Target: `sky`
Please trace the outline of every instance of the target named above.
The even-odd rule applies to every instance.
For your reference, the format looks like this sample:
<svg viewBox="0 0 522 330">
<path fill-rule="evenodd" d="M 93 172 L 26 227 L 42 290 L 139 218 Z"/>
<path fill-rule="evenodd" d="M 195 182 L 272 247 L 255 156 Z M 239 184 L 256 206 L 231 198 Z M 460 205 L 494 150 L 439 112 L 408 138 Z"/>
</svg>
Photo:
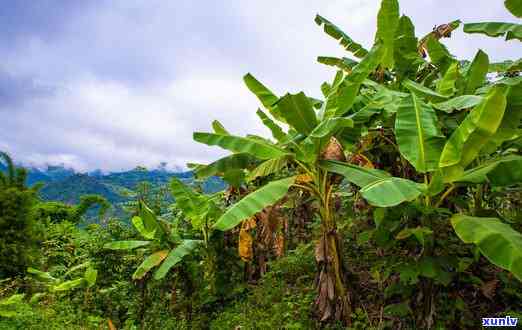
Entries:
<svg viewBox="0 0 522 330">
<path fill-rule="evenodd" d="M 237 135 L 254 134 L 269 135 L 254 113 L 260 104 L 243 84 L 242 76 L 249 71 L 279 95 L 304 91 L 308 96 L 320 97 L 320 84 L 333 78 L 335 70 L 316 62 L 317 56 L 348 56 L 335 40 L 323 33 L 313 20 L 317 12 L 340 27 L 356 41 L 371 48 L 380 0 L 330 0 L 318 1 L 296 0 L 231 0 L 223 1 L 181 0 L 171 1 L 149 0 L 60 0 L 3 0 L 0 13 L 0 149 L 9 152 L 16 161 L 29 165 L 62 164 L 80 171 L 94 170 L 115 171 L 133 168 L 138 165 L 152 167 L 166 161 L 171 167 L 184 167 L 187 162 L 208 163 L 227 153 L 222 150 L 194 142 L 191 135 L 195 131 L 211 131 L 211 121 L 217 119 L 231 132 Z M 456 1 L 452 0 L 401 0 L 401 13 L 409 16 L 415 24 L 417 37 L 422 37 L 436 25 L 459 19 L 464 22 L 497 21 L 518 22 L 504 7 L 501 0 Z M 479 47 L 488 53 L 492 61 L 519 58 L 522 53 L 522 43 L 463 33 L 461 28 L 443 43 L 460 59 L 472 59 Z"/>
</svg>

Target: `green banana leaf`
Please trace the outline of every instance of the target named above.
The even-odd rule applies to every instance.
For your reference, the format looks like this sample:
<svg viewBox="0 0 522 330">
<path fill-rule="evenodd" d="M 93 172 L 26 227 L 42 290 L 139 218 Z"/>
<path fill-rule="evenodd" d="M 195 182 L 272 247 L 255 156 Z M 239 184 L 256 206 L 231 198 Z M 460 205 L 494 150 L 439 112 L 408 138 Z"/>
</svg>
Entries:
<svg viewBox="0 0 522 330">
<path fill-rule="evenodd" d="M 80 279 L 71 280 L 63 282 L 57 285 L 51 287 L 50 290 L 51 292 L 55 292 L 68 291 L 77 288 L 81 286 L 85 283 L 85 279 L 83 278 L 78 278 Z"/>
<path fill-rule="evenodd" d="M 518 0 L 505 0 L 504 4 L 507 9 L 515 16 L 521 18 L 522 18 L 522 1 Z"/>
<path fill-rule="evenodd" d="M 52 276 L 51 276 L 49 272 L 44 272 L 31 267 L 30 266 L 27 270 L 28 273 L 34 275 L 40 280 L 46 282 L 54 282 L 58 281 L 58 279 Z"/>
<path fill-rule="evenodd" d="M 372 205 L 379 207 L 390 207 L 395 206 L 407 201 L 411 201 L 417 198 L 427 190 L 424 184 L 420 184 L 406 179 L 394 177 L 390 177 L 383 179 L 371 183 L 363 187 L 360 191 L 361 195 Z"/>
<path fill-rule="evenodd" d="M 208 211 L 211 203 L 208 197 L 199 193 L 188 187 L 177 178 L 173 177 L 170 185 L 172 194 L 175 200 L 176 206 L 180 208 L 187 217 L 189 217 L 194 228 L 199 228 L 201 225 L 203 215 Z"/>
<path fill-rule="evenodd" d="M 457 90 L 456 83 L 460 76 L 459 67 L 459 62 L 453 62 L 440 80 L 436 83 L 436 91 L 440 94 L 449 97 L 453 96 Z"/>
<path fill-rule="evenodd" d="M 445 95 L 443 95 L 418 83 L 408 79 L 405 79 L 402 84 L 406 88 L 411 92 L 415 94 L 420 97 L 424 97 L 430 100 L 440 101 L 441 100 L 446 99 L 449 97 Z"/>
<path fill-rule="evenodd" d="M 267 160 L 257 166 L 257 167 L 250 171 L 247 177 L 247 181 L 252 181 L 259 177 L 262 177 L 278 172 L 288 164 L 289 158 L 286 156 L 277 158 Z"/>
<path fill-rule="evenodd" d="M 279 100 L 277 104 L 281 112 L 281 114 L 285 119 L 287 123 L 300 133 L 307 135 L 317 126 L 317 120 L 315 112 L 309 98 L 302 92 L 294 95 L 288 93 Z"/>
<path fill-rule="evenodd" d="M 218 146 L 224 149 L 239 153 L 248 153 L 260 159 L 267 159 L 280 157 L 288 154 L 286 151 L 272 144 L 258 139 L 241 137 L 228 135 L 220 135 L 209 133 L 196 132 L 192 135 L 195 141 L 212 146 Z"/>
<path fill-rule="evenodd" d="M 183 240 L 180 244 L 170 251 L 168 255 L 165 259 L 161 265 L 156 271 L 154 275 L 154 279 L 159 280 L 164 278 L 172 267 L 173 267 L 183 259 L 187 255 L 191 254 L 197 247 L 201 245 L 202 241 L 198 240 Z"/>
<path fill-rule="evenodd" d="M 488 68 L 488 73 L 497 72 L 522 71 L 522 58 L 515 61 L 510 60 L 502 61 L 504 62 L 491 63 Z"/>
<path fill-rule="evenodd" d="M 310 134 L 303 142 L 301 146 L 306 154 L 307 158 L 310 162 L 314 162 L 319 151 L 323 149 L 329 142 L 331 137 L 336 134 L 340 130 L 346 128 L 353 127 L 353 120 L 349 118 L 343 117 L 336 117 L 334 118 L 329 118 L 322 120 L 319 124 Z"/>
<path fill-rule="evenodd" d="M 127 241 L 118 241 L 107 243 L 104 245 L 104 249 L 117 250 L 129 250 L 148 245 L 152 242 L 148 241 L 133 241 L 129 240 Z"/>
<path fill-rule="evenodd" d="M 489 91 L 483 101 L 472 110 L 450 137 L 444 146 L 439 163 L 439 165 L 444 172 L 444 182 L 451 182 L 459 178 L 463 173 L 465 168 L 476 158 L 480 151 L 497 130 L 502 120 L 506 106 L 506 86 L 498 85 Z"/>
<path fill-rule="evenodd" d="M 140 200 L 138 205 L 139 209 L 139 215 L 143 222 L 144 228 L 147 232 L 152 233 L 153 233 L 157 232 L 158 228 L 161 230 L 161 228 L 158 223 L 157 218 L 154 212 L 145 204 L 143 200 Z"/>
<path fill-rule="evenodd" d="M 155 237 L 156 230 L 149 232 L 144 226 L 142 218 L 138 216 L 134 216 L 131 220 L 132 223 L 136 230 L 145 238 L 151 240 Z"/>
<path fill-rule="evenodd" d="M 419 65 L 425 61 L 420 56 L 417 49 L 418 40 L 415 34 L 415 28 L 411 20 L 408 16 L 402 15 L 399 20 L 399 24 L 396 31 L 394 47 L 395 69 L 398 75 L 398 79 L 401 80 L 405 77 L 415 77 Z"/>
<path fill-rule="evenodd" d="M 471 34 L 475 33 L 489 35 L 487 36 L 494 37 L 505 36 L 505 40 L 517 39 L 522 42 L 522 25 L 520 24 L 499 22 L 484 22 L 482 23 L 469 23 L 464 25 L 464 32 Z"/>
<path fill-rule="evenodd" d="M 400 104 L 395 121 L 395 133 L 398 146 L 401 154 L 414 166 L 416 170 L 422 173 L 434 171 L 438 168 L 438 163 L 444 143 L 444 138 L 438 126 L 438 119 L 434 110 L 419 98 L 412 93 L 409 97 L 404 98 Z"/>
<path fill-rule="evenodd" d="M 374 114 L 381 113 L 384 111 L 385 117 L 389 117 L 396 112 L 402 99 L 410 94 L 396 91 L 377 85 L 372 88 L 376 89 L 376 93 L 370 98 L 368 103 L 360 110 L 347 116 L 354 121 L 354 124 L 365 124 Z M 365 80 L 364 84 L 367 85 L 368 80 Z"/>
<path fill-rule="evenodd" d="M 336 67 L 347 72 L 351 72 L 353 67 L 358 64 L 358 62 L 352 59 L 346 57 L 336 58 L 338 57 L 320 56 L 318 58 L 317 56 L 317 61 L 322 64 L 323 64 Z M 326 95 L 328 94 L 327 92 Z"/>
<path fill-rule="evenodd" d="M 335 92 L 330 94 L 328 98 L 324 115 L 324 118 L 339 117 L 343 116 L 346 112 L 352 108 L 361 85 L 373 71 L 375 71 L 381 63 L 384 52 L 384 49 L 381 44 L 376 44 L 368 54 L 362 59 L 360 63 L 355 66 L 350 74 L 345 77 L 341 82 L 338 87 L 334 89 Z"/>
<path fill-rule="evenodd" d="M 88 267 L 85 272 L 84 276 L 85 282 L 86 280 L 87 287 L 92 287 L 95 285 L 97 278 L 97 274 L 98 274 L 97 270 L 91 267 Z"/>
<path fill-rule="evenodd" d="M 497 266 L 510 271 L 518 279 L 522 282 L 522 235 L 503 222 L 496 218 L 480 218 L 458 214 L 451 217 L 451 223 L 458 237 L 465 243 L 472 243 L 476 245 L 480 251 L 489 261 Z"/>
<path fill-rule="evenodd" d="M 277 141 L 281 142 L 287 139 L 287 135 L 279 125 L 275 123 L 272 119 L 265 114 L 262 110 L 258 109 L 256 113 L 260 118 L 265 126 L 270 129 L 272 135 Z"/>
<path fill-rule="evenodd" d="M 249 154 L 245 153 L 237 153 L 230 155 L 226 156 L 208 165 L 199 167 L 194 171 L 197 177 L 201 179 L 206 178 L 211 176 L 220 175 L 232 169 L 244 169 L 248 167 L 255 162 L 255 158 Z"/>
<path fill-rule="evenodd" d="M 494 152 L 505 142 L 514 140 L 522 136 L 522 83 L 512 86 L 509 90 L 507 97 L 507 104 L 505 114 L 499 127 L 495 134 L 493 135 L 484 149 L 484 153 L 490 154 Z"/>
<path fill-rule="evenodd" d="M 225 135 L 229 135 L 229 133 L 224 127 L 218 120 L 214 120 L 212 123 L 212 127 L 214 131 L 216 134 Z"/>
<path fill-rule="evenodd" d="M 264 209 L 264 208 L 273 204 L 283 197 L 294 182 L 296 177 L 291 177 L 280 180 L 273 181 L 251 193 L 229 208 L 217 221 L 213 226 L 217 230 L 225 231 L 233 228 L 243 221 Z"/>
<path fill-rule="evenodd" d="M 466 85 L 464 91 L 465 94 L 473 94 L 477 88 L 483 85 L 486 80 L 486 76 L 489 70 L 489 58 L 487 54 L 480 49 L 475 56 L 467 72 L 465 77 Z"/>
<path fill-rule="evenodd" d="M 513 158 L 512 160 L 506 161 L 500 163 L 486 175 L 493 186 L 506 186 L 511 185 L 518 184 L 522 183 L 522 157 Z"/>
<path fill-rule="evenodd" d="M 522 182 L 522 156 L 516 155 L 508 155 L 495 160 L 493 160 L 464 172 L 462 176 L 457 179 L 456 182 L 465 182 L 478 183 L 489 182 L 494 186 L 503 186 L 516 184 Z"/>
<path fill-rule="evenodd" d="M 135 271 L 132 276 L 132 279 L 135 280 L 143 278 L 151 269 L 157 266 L 167 257 L 168 251 L 166 250 L 162 250 L 154 253 L 148 256 L 138 267 Z"/>
<path fill-rule="evenodd" d="M 243 78 L 244 81 L 248 89 L 255 95 L 274 118 L 280 121 L 285 122 L 283 117 L 281 116 L 278 108 L 275 104 L 279 99 L 276 95 L 272 93 L 269 89 L 260 82 L 252 75 L 248 72 Z"/>
<path fill-rule="evenodd" d="M 355 57 L 360 58 L 365 57 L 369 52 L 359 44 L 354 41 L 334 24 L 319 15 L 316 15 L 315 20 L 316 24 L 324 27 L 324 32 L 340 42 L 341 45 L 348 51 L 352 53 Z"/>
<path fill-rule="evenodd" d="M 337 161 L 329 160 L 324 160 L 319 163 L 320 167 L 330 172 L 336 173 L 344 176 L 346 180 L 362 188 L 375 182 L 385 179 L 390 178 L 390 174 L 384 171 L 375 169 L 367 168 L 362 167 L 347 163 Z"/>
<path fill-rule="evenodd" d="M 483 99 L 483 97 L 475 95 L 461 95 L 463 96 L 458 96 L 446 101 L 437 103 L 433 103 L 432 106 L 436 109 L 448 113 L 465 109 L 469 109 L 474 107 L 478 105 Z"/>
<path fill-rule="evenodd" d="M 383 51 L 382 66 L 388 68 L 393 68 L 394 64 L 394 48 L 395 34 L 399 24 L 399 5 L 398 0 L 382 0 L 380 9 L 378 13 L 376 39 L 381 41 L 384 49 Z"/>
<path fill-rule="evenodd" d="M 426 46 L 431 62 L 440 69 L 440 71 L 443 75 L 447 71 L 451 64 L 456 61 L 454 57 L 450 54 L 446 47 L 436 38 L 432 35 L 430 35 L 427 40 Z M 455 21 L 451 23 L 456 23 L 460 24 L 460 21 Z"/>
<path fill-rule="evenodd" d="M 63 277 L 65 277 L 75 272 L 80 269 L 87 268 L 91 265 L 90 261 L 88 261 L 81 264 L 76 265 L 68 269 L 62 276 Z"/>
</svg>

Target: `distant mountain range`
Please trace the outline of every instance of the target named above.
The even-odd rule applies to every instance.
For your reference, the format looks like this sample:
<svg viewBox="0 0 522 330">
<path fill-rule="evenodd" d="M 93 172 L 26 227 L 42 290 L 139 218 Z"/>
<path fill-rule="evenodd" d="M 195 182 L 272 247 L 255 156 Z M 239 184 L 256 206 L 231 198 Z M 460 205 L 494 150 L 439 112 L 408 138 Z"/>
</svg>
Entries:
<svg viewBox="0 0 522 330">
<path fill-rule="evenodd" d="M 133 194 L 140 182 L 149 182 L 152 187 L 160 187 L 168 184 L 172 177 L 176 177 L 189 185 L 194 183 L 195 178 L 191 171 L 181 172 L 173 172 L 163 168 L 150 170 L 140 167 L 132 170 L 105 174 L 99 170 L 89 173 L 80 173 L 62 166 L 48 166 L 46 169 L 28 168 L 28 174 L 27 183 L 31 186 L 38 182 L 45 184 L 40 191 L 41 199 L 52 201 L 59 201 L 71 204 L 78 203 L 82 195 L 91 194 L 97 194 L 104 197 L 115 206 L 120 203 L 134 199 Z M 207 193 L 213 193 L 224 189 L 226 185 L 220 178 L 212 177 L 202 183 L 203 191 Z M 0 170 L 5 171 L 5 166 L 0 163 Z"/>
</svg>

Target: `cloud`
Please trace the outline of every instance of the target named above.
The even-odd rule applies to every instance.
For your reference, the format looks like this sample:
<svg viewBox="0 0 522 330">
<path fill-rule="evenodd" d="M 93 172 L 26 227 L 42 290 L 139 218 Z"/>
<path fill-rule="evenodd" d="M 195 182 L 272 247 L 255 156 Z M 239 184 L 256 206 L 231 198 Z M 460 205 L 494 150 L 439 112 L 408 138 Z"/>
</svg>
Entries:
<svg viewBox="0 0 522 330">
<path fill-rule="evenodd" d="M 326 2 L 269 0 L 258 2 L 236 0 L 223 3 L 211 1 L 118 1 L 75 1 L 59 7 L 49 0 L 44 7 L 36 2 L 26 6 L 11 6 L 4 9 L 5 15 L 12 18 L 0 22 L 0 38 L 7 41 L 0 46 L 0 112 L 2 119 L 0 134 L 0 148 L 9 150 L 17 160 L 38 165 L 45 163 L 63 163 L 82 170 L 119 170 L 139 165 L 154 166 L 163 161 L 179 165 L 189 162 L 208 162 L 226 153 L 219 149 L 192 142 L 192 131 L 209 131 L 212 120 L 219 119 L 230 131 L 240 135 L 249 133 L 269 135 L 256 117 L 257 99 L 244 87 L 241 77 L 249 71 L 279 94 L 303 90 L 309 95 L 320 97 L 320 83 L 332 78 L 335 70 L 315 63 L 318 55 L 344 55 L 342 48 L 313 23 L 314 14 L 319 13 L 339 25 L 354 39 L 370 47 L 375 29 L 375 18 L 380 1 L 335 0 Z M 402 12 L 410 15 L 416 24 L 418 37 L 426 34 L 436 25 L 458 18 L 468 21 L 479 21 L 488 19 L 511 20 L 500 2 L 476 1 L 472 7 L 452 1 L 411 1 L 401 1 Z M 445 42 L 458 57 L 472 58 L 480 44 L 496 61 L 511 58 L 522 50 L 520 45 L 496 39 L 468 35 L 458 32 Z"/>
</svg>

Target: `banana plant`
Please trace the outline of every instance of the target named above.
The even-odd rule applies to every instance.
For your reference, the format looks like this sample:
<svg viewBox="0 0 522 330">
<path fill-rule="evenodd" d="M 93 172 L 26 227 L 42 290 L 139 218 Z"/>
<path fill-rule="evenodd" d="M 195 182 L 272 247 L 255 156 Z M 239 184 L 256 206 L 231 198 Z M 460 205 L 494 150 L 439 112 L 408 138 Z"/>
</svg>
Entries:
<svg viewBox="0 0 522 330">
<path fill-rule="evenodd" d="M 320 15 L 315 22 L 358 59 L 350 60 L 321 56 L 317 61 L 340 68 L 332 82 L 320 86 L 325 100 L 317 100 L 302 93 L 278 96 L 248 73 L 244 78 L 247 88 L 257 96 L 267 113 L 259 109 L 256 113 L 272 133 L 272 139 L 249 135 L 244 137 L 232 135 L 220 125 L 211 133 L 196 132 L 193 139 L 210 146 L 218 146 L 233 153 L 206 166 L 199 166 L 196 170 L 212 176 L 227 171 L 247 171 L 246 178 L 266 178 L 267 183 L 249 194 L 228 209 L 213 225 L 215 229 L 230 230 L 264 209 L 276 203 L 292 189 L 308 191 L 319 203 L 322 235 L 316 249 L 316 257 L 320 266 L 317 304 L 321 320 L 336 318 L 349 320 L 350 306 L 344 267 L 339 250 L 336 213 L 332 206 L 332 196 L 339 186 L 338 174 L 359 188 L 359 194 L 371 204 L 380 208 L 390 208 L 403 203 L 423 201 L 426 208 L 439 208 L 456 187 L 467 185 L 469 181 L 495 183 L 505 182 L 500 171 L 510 168 L 509 177 L 519 178 L 520 158 L 512 152 L 498 147 L 519 137 L 519 120 L 512 120 L 520 101 L 519 81 L 515 78 L 489 83 L 487 75 L 490 70 L 488 56 L 480 50 L 471 63 L 460 63 L 438 39 L 449 36 L 460 24 L 459 20 L 452 21 L 418 42 L 413 24 L 407 16 L 400 16 L 398 0 L 383 0 L 378 16 L 377 32 L 374 45 L 369 51 L 354 41 L 338 27 Z M 386 148 L 393 147 L 399 155 L 399 161 L 391 169 L 402 168 L 403 177 L 375 168 L 370 155 L 365 156 L 366 140 L 374 136 L 386 141 Z M 412 236 L 421 239 L 432 232 L 428 227 L 402 233 L 403 238 Z M 344 151 L 351 151 L 350 160 L 363 159 L 366 166 L 347 163 Z M 495 260 L 500 254 L 484 253 L 497 265 L 505 267 L 510 262 Z M 512 245 L 515 238 L 502 247 L 512 252 L 519 248 Z M 465 237 L 464 242 L 473 242 L 481 237 Z M 253 168 L 247 165 L 253 158 L 258 165 Z M 493 234 L 506 235 L 507 229 Z M 490 230 L 497 226 L 485 226 Z M 516 271 L 516 266 L 507 270 Z M 407 173 L 409 166 L 414 170 Z"/>
<path fill-rule="evenodd" d="M 69 268 L 62 276 L 58 277 L 52 276 L 50 272 L 45 272 L 31 267 L 27 269 L 27 273 L 44 286 L 45 291 L 36 293 L 31 297 L 30 302 L 34 303 L 40 300 L 49 294 L 65 293 L 78 288 L 92 288 L 96 283 L 98 271 L 92 266 L 90 262 L 86 262 Z M 77 271 L 85 269 L 85 270 L 82 276 L 77 276 L 70 279 L 72 274 L 79 272 Z"/>
<path fill-rule="evenodd" d="M 172 267 L 181 262 L 184 257 L 190 254 L 200 246 L 201 240 L 181 239 L 178 237 L 176 228 L 170 223 L 160 218 L 141 200 L 139 203 L 139 216 L 132 217 L 132 223 L 134 227 L 144 240 L 137 240 L 117 241 L 106 243 L 103 248 L 117 251 L 124 250 L 145 249 L 149 254 L 137 268 L 132 276 L 135 281 L 143 278 L 155 268 L 154 279 L 159 280 L 165 277 Z"/>
<path fill-rule="evenodd" d="M 505 78 L 494 82 L 488 80 L 487 75 L 490 70 L 488 55 L 479 50 L 472 62 L 462 67 L 437 40 L 426 42 L 435 79 L 419 81 L 403 80 L 400 85 L 389 83 L 388 87 L 368 85 L 375 95 L 385 87 L 389 93 L 396 92 L 398 106 L 391 111 L 383 106 L 373 104 L 371 116 L 358 116 L 370 130 L 377 124 L 390 133 L 390 141 L 400 156 L 397 167 L 411 166 L 415 171 L 404 177 L 394 176 L 385 170 L 373 169 L 331 160 L 322 160 L 321 165 L 324 170 L 344 176 L 346 180 L 359 188 L 360 195 L 374 207 L 389 208 L 405 203 L 422 203 L 426 209 L 435 209 L 443 206 L 447 199 L 456 188 L 481 189 L 485 185 L 493 186 L 497 189 L 522 183 L 522 156 L 519 148 L 510 147 L 510 142 L 521 137 L 522 101 L 522 77 Z M 474 243 L 490 262 L 513 273 L 515 277 L 522 280 L 521 263 L 522 235 L 499 218 L 483 218 L 456 213 L 449 222 L 463 243 Z M 408 228 L 397 235 L 400 240 L 412 235 L 424 244 L 423 233 L 433 234 L 432 228 Z M 359 110 L 368 112 L 368 105 Z"/>
<path fill-rule="evenodd" d="M 343 146 L 339 142 L 363 117 L 371 117 L 372 110 L 359 107 L 364 98 L 358 93 L 368 83 L 378 84 L 370 78 L 377 79 L 397 63 L 403 63 L 411 59 L 397 58 L 395 48 L 397 30 L 402 26 L 401 31 L 409 28 L 408 21 L 399 17 L 398 1 L 383 0 L 378 16 L 376 42 L 370 50 L 365 49 L 332 23 L 319 15 L 315 20 L 318 25 L 323 26 L 326 33 L 340 42 L 342 46 L 361 61 L 354 61 L 320 57 L 319 62 L 336 65 L 344 70 L 338 72 L 333 82 L 321 85 L 325 100 L 319 100 L 307 96 L 302 92 L 279 97 L 250 74 L 244 76 L 246 87 L 257 96 L 267 113 L 260 109 L 256 113 L 272 133 L 273 140 L 250 135 L 243 137 L 232 135 L 225 129 L 214 127 L 214 133 L 194 132 L 194 140 L 212 146 L 218 146 L 233 153 L 206 166 L 200 166 L 195 170 L 210 175 L 219 174 L 221 170 L 230 171 L 247 171 L 246 177 L 251 179 L 266 178 L 267 183 L 249 194 L 225 211 L 212 227 L 219 230 L 230 230 L 283 198 L 290 189 L 306 191 L 318 202 L 321 222 L 321 237 L 316 247 L 316 258 L 319 265 L 317 307 L 321 320 L 338 319 L 349 322 L 351 311 L 350 296 L 337 228 L 337 219 L 332 201 L 333 193 L 339 183 L 338 177 L 330 174 L 321 164 L 325 161 L 337 161 L 345 165 L 346 160 Z M 381 103 L 398 96 L 383 89 Z M 256 159 L 257 167 L 251 168 L 238 160 Z M 417 54 L 417 42 L 413 39 L 413 53 Z M 416 54 L 414 60 L 420 66 L 422 61 Z M 283 126 L 289 126 L 288 132 L 284 130 Z"/>
</svg>

